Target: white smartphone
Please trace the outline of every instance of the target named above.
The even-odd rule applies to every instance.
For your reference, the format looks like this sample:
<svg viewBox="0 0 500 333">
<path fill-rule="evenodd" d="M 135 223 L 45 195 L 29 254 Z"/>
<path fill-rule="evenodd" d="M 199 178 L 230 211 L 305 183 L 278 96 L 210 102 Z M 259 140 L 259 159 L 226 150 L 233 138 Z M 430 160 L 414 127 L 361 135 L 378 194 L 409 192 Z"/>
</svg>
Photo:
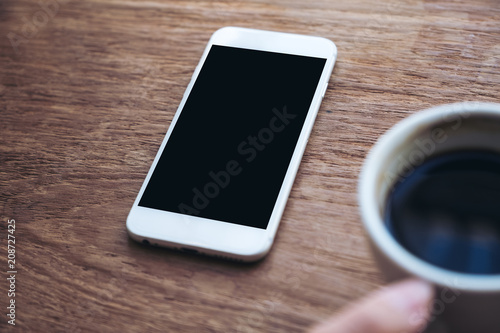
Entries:
<svg viewBox="0 0 500 333">
<path fill-rule="evenodd" d="M 244 261 L 254 261 L 264 256 L 271 247 L 308 139 L 336 60 L 336 45 L 331 41 L 323 38 L 232 27 L 224 27 L 213 34 L 192 77 L 181 102 L 127 219 L 127 228 L 131 237 L 139 242 Z"/>
</svg>

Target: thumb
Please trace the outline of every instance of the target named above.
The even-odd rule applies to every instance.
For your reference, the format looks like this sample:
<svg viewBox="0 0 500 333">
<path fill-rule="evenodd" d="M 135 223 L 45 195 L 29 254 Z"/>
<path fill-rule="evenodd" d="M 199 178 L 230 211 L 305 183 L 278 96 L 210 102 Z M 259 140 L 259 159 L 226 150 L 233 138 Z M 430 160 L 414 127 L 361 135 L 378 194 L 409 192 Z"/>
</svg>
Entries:
<svg viewBox="0 0 500 333">
<path fill-rule="evenodd" d="M 353 304 L 330 319 L 314 328 L 310 333 L 415 333 L 420 332 L 425 327 L 429 317 L 429 308 L 434 295 L 434 291 L 432 286 L 426 282 L 415 279 L 410 279 L 390 285 L 371 294 L 359 302 Z"/>
</svg>

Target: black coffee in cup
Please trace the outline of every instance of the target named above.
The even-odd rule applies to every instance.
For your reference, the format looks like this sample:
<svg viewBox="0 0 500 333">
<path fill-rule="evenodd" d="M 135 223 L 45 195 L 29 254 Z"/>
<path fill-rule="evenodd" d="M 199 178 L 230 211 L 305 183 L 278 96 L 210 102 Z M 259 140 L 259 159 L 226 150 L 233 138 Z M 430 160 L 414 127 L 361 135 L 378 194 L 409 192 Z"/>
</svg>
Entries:
<svg viewBox="0 0 500 333">
<path fill-rule="evenodd" d="M 418 167 L 409 175 L 397 183 L 389 194 L 385 212 L 385 223 L 397 241 L 412 254 L 436 266 L 456 272 L 474 274 L 500 274 L 500 154 L 482 150 L 458 151 L 438 155 L 430 158 Z"/>
</svg>

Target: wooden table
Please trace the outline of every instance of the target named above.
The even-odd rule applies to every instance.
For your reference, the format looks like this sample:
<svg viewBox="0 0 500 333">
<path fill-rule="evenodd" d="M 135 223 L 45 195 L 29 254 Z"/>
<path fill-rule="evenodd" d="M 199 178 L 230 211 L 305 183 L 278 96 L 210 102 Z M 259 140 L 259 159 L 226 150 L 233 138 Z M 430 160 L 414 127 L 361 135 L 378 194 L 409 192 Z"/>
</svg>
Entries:
<svg viewBox="0 0 500 333">
<path fill-rule="evenodd" d="M 7 324 L 8 284 L 3 277 L 0 286 L 1 332 L 302 332 L 315 322 L 335 313 L 340 307 L 384 283 L 372 259 L 358 214 L 356 195 L 357 179 L 364 157 L 377 138 L 392 125 L 416 111 L 437 104 L 468 100 L 499 102 L 500 66 L 500 3 L 496 0 L 457 1 L 281 0 L 188 1 L 88 0 L 43 0 L 45 11 L 36 0 L 1 0 L 0 5 L 0 195 L 2 276 L 7 276 L 7 220 L 16 219 L 16 327 Z M 266 259 L 254 264 L 239 264 L 143 246 L 127 238 L 125 219 L 207 42 L 214 30 L 229 25 L 322 36 L 333 40 L 339 48 L 339 56 L 289 200 L 274 247 Z"/>
</svg>

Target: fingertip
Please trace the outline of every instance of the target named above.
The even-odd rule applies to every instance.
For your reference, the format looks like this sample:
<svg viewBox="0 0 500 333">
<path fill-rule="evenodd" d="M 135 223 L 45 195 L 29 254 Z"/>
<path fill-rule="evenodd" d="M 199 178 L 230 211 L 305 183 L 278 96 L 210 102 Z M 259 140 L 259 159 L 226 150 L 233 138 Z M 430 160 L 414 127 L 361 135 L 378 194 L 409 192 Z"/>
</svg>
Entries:
<svg viewBox="0 0 500 333">
<path fill-rule="evenodd" d="M 382 295 L 380 295 L 381 303 L 385 303 L 388 307 L 388 313 L 392 311 L 392 320 L 396 322 L 395 318 L 399 318 L 403 331 L 414 332 L 419 331 L 427 325 L 430 315 L 430 310 L 432 302 L 434 298 L 435 290 L 434 286 L 428 282 L 420 279 L 412 278 L 391 285 L 382 291 Z M 387 316 L 386 320 L 390 320 Z"/>
<path fill-rule="evenodd" d="M 426 281 L 415 278 L 405 280 L 392 285 L 384 290 L 387 296 L 388 301 L 396 308 L 401 310 L 404 312 L 410 312 L 424 308 L 427 308 L 434 296 L 434 289 L 433 285 Z"/>
<path fill-rule="evenodd" d="M 342 332 L 346 333 L 355 332 L 388 333 L 397 332 L 420 332 L 422 328 L 426 326 L 429 318 L 429 311 L 431 303 L 434 297 L 434 287 L 428 282 L 413 278 L 383 287 L 376 292 L 369 295 L 365 298 L 352 304 L 348 307 L 329 320 L 313 328 L 312 333 L 325 333 Z"/>
</svg>

